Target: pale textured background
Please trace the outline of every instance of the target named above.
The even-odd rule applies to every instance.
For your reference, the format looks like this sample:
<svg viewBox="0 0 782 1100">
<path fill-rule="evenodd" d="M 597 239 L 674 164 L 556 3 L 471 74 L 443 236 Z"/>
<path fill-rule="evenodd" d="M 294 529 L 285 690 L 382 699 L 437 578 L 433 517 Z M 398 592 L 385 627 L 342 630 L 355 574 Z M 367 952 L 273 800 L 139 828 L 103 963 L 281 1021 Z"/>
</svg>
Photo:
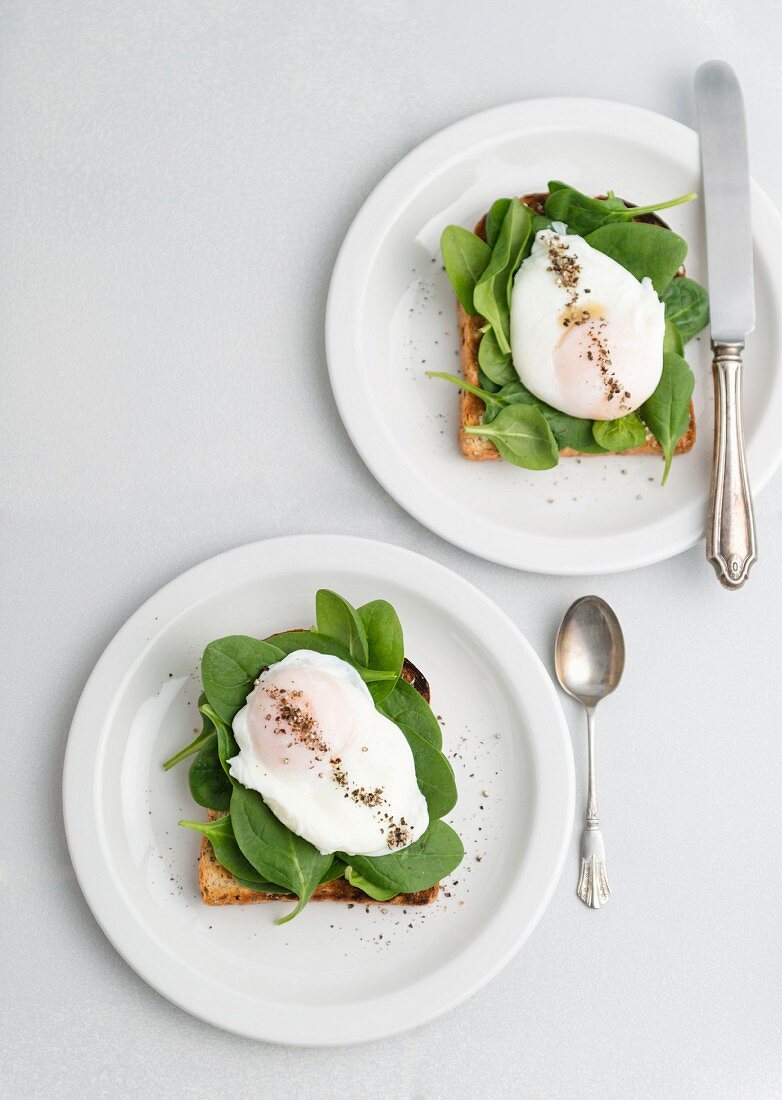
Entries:
<svg viewBox="0 0 782 1100">
<path fill-rule="evenodd" d="M 782 483 L 777 476 L 757 504 L 763 558 L 742 594 L 721 591 L 699 549 L 645 571 L 590 581 L 521 575 L 468 556 L 423 530 L 380 490 L 352 450 L 330 397 L 323 352 L 323 312 L 329 276 L 340 241 L 362 200 L 400 156 L 440 128 L 470 113 L 510 100 L 561 93 L 623 99 L 693 123 L 691 74 L 700 61 L 716 55 L 732 60 L 746 88 L 754 174 L 779 203 L 782 13 L 773 2 L 542 5 L 521 0 L 272 3 L 145 0 L 6 1 L 0 7 L 0 188 L 3 403 L 1 646 L 5 739 L 0 1090 L 11 1096 L 344 1096 L 362 1092 L 417 1100 L 459 1097 L 763 1098 L 782 1091 L 781 791 Z M 181 570 L 225 548 L 270 535 L 307 531 L 353 533 L 411 545 L 462 572 L 507 609 L 547 660 L 555 624 L 570 599 L 593 588 L 615 604 L 625 628 L 631 658 L 622 690 L 602 712 L 601 783 L 615 897 L 604 913 L 590 914 L 575 900 L 576 847 L 548 913 L 516 962 L 468 1004 L 416 1033 L 368 1047 L 325 1052 L 267 1047 L 220 1033 L 173 1008 L 131 972 L 94 924 L 71 871 L 62 832 L 59 777 L 69 721 L 87 674 L 110 637 L 142 600 Z M 579 792 L 583 790 L 583 737 L 577 725 Z"/>
</svg>

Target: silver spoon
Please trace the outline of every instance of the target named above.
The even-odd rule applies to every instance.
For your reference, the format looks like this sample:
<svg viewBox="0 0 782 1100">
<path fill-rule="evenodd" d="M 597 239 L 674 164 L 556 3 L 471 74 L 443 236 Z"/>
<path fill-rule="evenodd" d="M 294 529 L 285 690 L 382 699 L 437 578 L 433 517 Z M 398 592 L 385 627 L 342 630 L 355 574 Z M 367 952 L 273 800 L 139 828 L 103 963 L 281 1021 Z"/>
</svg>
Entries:
<svg viewBox="0 0 782 1100">
<path fill-rule="evenodd" d="M 589 768 L 586 820 L 581 842 L 581 869 L 577 890 L 579 898 L 589 907 L 598 908 L 605 904 L 611 895 L 606 871 L 604 842 L 599 829 L 596 794 L 594 741 L 595 731 L 595 710 L 598 702 L 614 691 L 620 681 L 624 665 L 625 649 L 621 628 L 614 612 L 606 602 L 597 596 L 585 596 L 574 602 L 565 614 L 557 635 L 555 646 L 555 666 L 558 679 L 563 689 L 585 707 L 587 714 Z"/>
</svg>

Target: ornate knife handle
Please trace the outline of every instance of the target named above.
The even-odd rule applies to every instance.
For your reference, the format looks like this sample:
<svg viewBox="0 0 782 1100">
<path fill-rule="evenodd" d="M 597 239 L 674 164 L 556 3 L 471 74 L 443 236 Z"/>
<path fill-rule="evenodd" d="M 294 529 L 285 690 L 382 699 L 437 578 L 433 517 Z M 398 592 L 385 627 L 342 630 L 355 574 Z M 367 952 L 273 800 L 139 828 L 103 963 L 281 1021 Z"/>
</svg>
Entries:
<svg viewBox="0 0 782 1100">
<path fill-rule="evenodd" d="M 712 563 L 722 584 L 729 589 L 737 589 L 745 583 L 751 566 L 756 559 L 756 539 L 752 499 L 747 472 L 743 437 L 741 403 L 742 359 L 743 344 L 715 344 L 713 365 L 715 389 L 715 423 L 714 456 L 707 535 L 707 557 Z"/>
</svg>

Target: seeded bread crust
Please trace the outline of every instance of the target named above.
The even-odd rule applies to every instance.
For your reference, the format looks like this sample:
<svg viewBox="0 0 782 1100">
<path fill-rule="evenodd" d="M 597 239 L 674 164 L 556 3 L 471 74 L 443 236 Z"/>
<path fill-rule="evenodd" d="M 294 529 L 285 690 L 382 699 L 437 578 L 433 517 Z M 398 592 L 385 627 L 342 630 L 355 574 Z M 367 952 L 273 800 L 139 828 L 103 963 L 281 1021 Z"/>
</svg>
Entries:
<svg viewBox="0 0 782 1100">
<path fill-rule="evenodd" d="M 295 900 L 295 895 L 288 893 L 268 893 L 255 891 L 242 885 L 217 861 L 211 843 L 206 837 L 202 837 L 198 866 L 199 886 L 203 902 L 211 906 L 256 904 L 283 900 L 288 901 Z M 418 892 L 398 895 L 380 903 L 359 889 L 350 885 L 343 877 L 320 886 L 314 892 L 311 900 L 318 902 L 337 902 L 345 904 L 396 906 L 419 906 L 432 904 L 438 896 L 439 884 Z M 423 674 L 409 661 L 405 659 L 401 676 L 416 689 L 426 702 L 430 702 L 430 687 Z M 218 812 L 210 809 L 208 813 L 209 820 L 214 820 L 221 816 Z"/>
<path fill-rule="evenodd" d="M 499 461 L 501 456 L 492 441 L 464 432 L 464 427 L 482 424 L 485 407 L 481 399 L 466 391 L 460 391 L 460 415 L 458 435 L 460 447 L 464 456 L 471 461 Z M 487 323 L 481 316 L 468 314 L 457 301 L 458 322 L 461 345 L 461 369 L 464 380 L 474 386 L 480 386 L 479 375 L 478 348 L 482 337 L 481 328 Z M 690 424 L 676 446 L 675 455 L 687 453 L 693 448 L 696 438 L 696 427 L 694 405 L 690 402 Z M 662 455 L 662 450 L 654 437 L 648 432 L 646 445 L 621 452 L 622 456 L 645 454 Z M 532 193 L 521 197 L 521 201 L 540 214 L 544 214 L 544 206 L 548 193 Z M 601 457 L 564 447 L 559 453 L 563 457 Z M 482 239 L 486 240 L 486 215 L 475 225 L 474 233 Z M 668 228 L 660 218 L 652 214 L 638 219 Z M 682 276 L 686 273 L 683 266 L 676 277 Z"/>
</svg>

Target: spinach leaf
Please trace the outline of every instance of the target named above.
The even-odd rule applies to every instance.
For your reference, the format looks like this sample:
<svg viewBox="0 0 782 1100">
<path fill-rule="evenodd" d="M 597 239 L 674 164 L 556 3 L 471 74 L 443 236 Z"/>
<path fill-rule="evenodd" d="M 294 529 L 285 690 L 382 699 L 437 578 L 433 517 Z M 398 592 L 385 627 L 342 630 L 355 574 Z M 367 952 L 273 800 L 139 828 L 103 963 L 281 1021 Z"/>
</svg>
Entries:
<svg viewBox="0 0 782 1100">
<path fill-rule="evenodd" d="M 500 349 L 493 327 L 488 327 L 484 333 L 478 346 L 478 360 L 480 369 L 491 381 L 500 386 L 516 380 L 518 376 L 512 362 L 511 354 Z"/>
<path fill-rule="evenodd" d="M 377 709 L 401 728 L 406 726 L 414 730 L 417 735 L 439 750 L 442 745 L 442 732 L 439 724 L 429 705 L 410 683 L 400 678 L 391 693 Z"/>
<path fill-rule="evenodd" d="M 521 386 L 521 382 L 514 382 L 493 392 L 488 391 L 467 382 L 458 376 L 445 372 L 427 371 L 427 376 L 431 378 L 438 378 L 452 383 L 464 390 L 473 394 L 483 401 L 488 415 L 490 409 L 495 416 L 500 410 L 508 405 L 516 402 L 515 396 L 505 393 L 510 387 L 514 387 L 514 395 L 516 386 Z"/>
<path fill-rule="evenodd" d="M 347 649 L 356 663 L 366 667 L 368 661 L 368 646 L 365 628 L 357 611 L 347 600 L 330 590 L 321 589 L 316 592 L 316 610 L 317 632 L 334 639 Z"/>
<path fill-rule="evenodd" d="M 222 866 L 245 885 L 257 891 L 272 892 L 279 892 L 281 887 L 259 875 L 255 869 L 243 855 L 236 841 L 233 830 L 230 813 L 211 822 L 199 822 L 180 820 L 179 825 L 198 831 L 209 839 L 212 845 L 216 859 Z"/>
<path fill-rule="evenodd" d="M 593 425 L 593 432 L 595 440 L 607 451 L 618 453 L 637 447 L 641 447 L 646 443 L 647 435 L 646 427 L 636 412 L 634 412 L 610 421 L 595 421 Z"/>
<path fill-rule="evenodd" d="M 629 221 L 605 225 L 588 234 L 586 240 L 593 247 L 612 258 L 638 279 L 649 278 L 658 294 L 662 294 L 683 263 L 687 253 L 687 243 L 670 230 L 652 224 Z"/>
<path fill-rule="evenodd" d="M 537 406 L 525 404 L 513 404 L 501 410 L 490 423 L 464 427 L 463 432 L 491 439 L 502 457 L 513 464 L 527 469 L 540 470 L 553 468 L 558 462 L 558 444 L 546 419 Z"/>
<path fill-rule="evenodd" d="M 284 825 L 265 804 L 260 794 L 236 784 L 233 788 L 230 804 L 230 811 L 235 836 L 240 849 L 247 860 L 266 880 L 279 882 L 298 897 L 298 903 L 292 912 L 275 922 L 280 925 L 292 919 L 302 910 L 332 863 L 332 854 L 323 855 L 313 845 L 299 837 Z"/>
<path fill-rule="evenodd" d="M 490 249 L 496 244 L 503 221 L 512 200 L 509 198 L 500 198 L 495 201 L 490 208 L 486 220 L 486 241 Z"/>
<path fill-rule="evenodd" d="M 548 229 L 550 225 L 550 219 L 532 212 L 531 215 L 531 235 L 533 239 L 537 233 L 542 230 Z"/>
<path fill-rule="evenodd" d="M 361 890 L 370 897 L 379 901 L 383 901 L 388 900 L 393 897 L 399 892 L 394 889 L 384 889 L 375 885 L 356 871 L 352 866 L 348 865 L 345 869 L 345 877 L 351 885 Z"/>
<path fill-rule="evenodd" d="M 605 225 L 620 222 L 629 222 L 638 217 L 685 203 L 694 199 L 696 195 L 692 193 L 662 202 L 643 207 L 628 207 L 610 191 L 605 199 L 592 198 L 574 188 L 552 180 L 549 184 L 549 195 L 545 207 L 547 216 L 552 220 L 567 223 L 569 233 L 584 236 Z"/>
<path fill-rule="evenodd" d="M 547 404 L 539 399 L 520 382 L 505 387 L 496 395 L 510 404 L 526 404 L 538 408 L 545 418 L 556 440 L 558 449 L 571 448 L 580 452 L 594 454 L 603 453 L 604 450 L 595 439 L 592 432 L 592 421 L 571 416 Z M 495 406 L 491 411 L 487 410 L 483 423 L 492 423 L 500 409 Z"/>
<path fill-rule="evenodd" d="M 219 717 L 230 724 L 238 711 L 244 704 L 254 682 L 262 668 L 281 659 L 284 655 L 281 651 L 267 642 L 244 636 L 230 636 L 211 642 L 205 649 L 201 664 L 201 678 L 207 699 Z"/>
<path fill-rule="evenodd" d="M 339 859 L 333 856 L 332 862 L 320 878 L 319 885 L 322 885 L 345 876 L 346 865 Z"/>
<path fill-rule="evenodd" d="M 604 449 L 594 437 L 592 429 L 593 422 L 587 419 L 574 417 L 560 411 L 536 399 L 536 404 L 546 419 L 555 437 L 559 450 L 569 448 L 587 454 L 598 454 L 603 453 Z"/>
<path fill-rule="evenodd" d="M 679 355 L 683 355 L 683 340 L 677 326 L 666 317 L 664 338 L 663 345 L 663 353 L 672 352 Z M 672 284 L 677 281 L 673 279 Z"/>
<path fill-rule="evenodd" d="M 319 886 L 343 877 L 345 870 L 345 865 L 339 860 L 335 858 L 318 883 Z M 235 876 L 240 884 L 252 888 L 256 888 L 251 880 L 245 880 L 237 876 Z M 276 886 L 268 892 L 286 893 L 290 893 L 285 887 Z"/>
<path fill-rule="evenodd" d="M 491 250 L 487 244 L 473 233 L 461 226 L 451 225 L 444 230 L 441 237 L 441 249 L 446 272 L 459 301 L 467 313 L 474 314 L 478 312 L 475 306 L 473 296 L 476 283 L 489 262 L 491 255 Z"/>
<path fill-rule="evenodd" d="M 223 768 L 218 751 L 216 732 L 203 746 L 191 764 L 188 777 L 191 795 L 199 805 L 220 811 L 228 811 L 231 798 L 231 783 Z"/>
<path fill-rule="evenodd" d="M 478 379 L 480 386 L 488 392 L 495 392 L 501 388 L 495 383 L 481 370 L 479 365 L 478 374 Z"/>
<path fill-rule="evenodd" d="M 355 662 L 346 648 L 334 639 L 310 630 L 292 630 L 269 636 L 268 641 L 286 655 L 301 649 L 334 655 L 354 666 Z"/>
<path fill-rule="evenodd" d="M 443 820 L 432 821 L 424 835 L 408 847 L 387 855 L 376 857 L 357 856 L 345 857 L 352 869 L 376 887 L 396 893 L 407 893 L 428 889 L 453 871 L 460 863 L 464 854 L 463 845 L 457 834 Z"/>
<path fill-rule="evenodd" d="M 673 279 L 662 295 L 662 300 L 665 306 L 666 320 L 677 328 L 684 344 L 694 338 L 709 322 L 709 300 L 707 291 L 695 281 L 687 277 Z"/>
<path fill-rule="evenodd" d="M 548 422 L 556 440 L 559 449 L 570 448 L 581 452 L 594 454 L 603 453 L 604 448 L 599 445 L 592 434 L 592 421 L 568 415 L 541 401 L 517 379 L 495 391 L 490 391 L 470 384 L 460 377 L 444 372 L 429 371 L 427 376 L 447 381 L 473 394 L 483 401 L 486 408 L 483 421 L 485 425 L 492 423 L 503 408 L 515 404 L 530 405 L 539 408 Z"/>
<path fill-rule="evenodd" d="M 214 726 L 210 719 L 205 716 L 202 711 L 203 722 L 201 731 L 193 741 L 165 762 L 163 766 L 164 770 L 169 770 L 184 759 L 200 750 L 210 738 L 214 732 Z M 198 703 L 199 712 L 206 701 L 206 696 L 202 693 L 199 698 Z"/>
<path fill-rule="evenodd" d="M 603 200 L 590 197 L 567 185 L 561 183 L 552 190 L 553 180 L 549 185 L 549 195 L 545 204 L 546 215 L 551 220 L 566 223 L 569 233 L 583 236 L 605 224 L 614 212 L 618 212 L 617 199 Z M 620 203 L 619 209 L 626 210 L 625 205 Z"/>
<path fill-rule="evenodd" d="M 397 722 L 413 754 L 417 784 L 427 803 L 430 820 L 445 817 L 455 806 L 458 796 L 453 769 L 444 755 L 411 727 Z"/>
<path fill-rule="evenodd" d="M 677 443 L 688 427 L 690 419 L 690 402 L 694 388 L 695 376 L 684 358 L 674 353 L 664 354 L 661 380 L 653 394 L 641 407 L 640 412 L 643 419 L 663 450 L 665 461 L 662 484 L 666 482 Z"/>
<path fill-rule="evenodd" d="M 473 298 L 476 310 L 492 325 L 501 352 L 510 353 L 510 315 L 509 304 L 513 278 L 525 254 L 530 242 L 531 218 L 528 208 L 515 199 L 510 205 L 505 216 L 489 262 L 475 286 Z"/>
<path fill-rule="evenodd" d="M 223 770 L 230 779 L 230 774 L 228 761 L 239 754 L 239 748 L 233 734 L 232 728 L 219 717 L 209 704 L 205 703 L 201 710 L 202 714 L 211 721 L 216 732 L 218 755 Z"/>
<path fill-rule="evenodd" d="M 330 637 L 312 631 L 294 630 L 270 636 L 269 641 L 286 654 L 302 649 L 335 655 L 355 667 L 362 679 L 369 684 L 379 681 L 389 681 L 393 684 L 397 678 L 393 671 L 368 669 L 359 666 L 345 647 Z"/>
<path fill-rule="evenodd" d="M 395 610 L 387 601 L 378 599 L 370 602 L 358 608 L 358 613 L 366 632 L 369 665 L 374 669 L 389 671 L 395 674 L 393 680 L 369 682 L 368 687 L 376 703 L 385 699 L 392 690 L 401 672 L 404 656 L 404 642 L 401 624 Z"/>
</svg>

